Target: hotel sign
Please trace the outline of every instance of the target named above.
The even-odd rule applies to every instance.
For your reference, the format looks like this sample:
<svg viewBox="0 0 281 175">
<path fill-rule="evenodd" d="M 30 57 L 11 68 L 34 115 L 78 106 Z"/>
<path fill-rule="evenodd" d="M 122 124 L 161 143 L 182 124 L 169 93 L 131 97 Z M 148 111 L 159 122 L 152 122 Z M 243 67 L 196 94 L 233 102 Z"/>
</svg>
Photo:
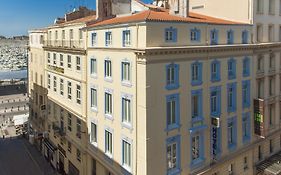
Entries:
<svg viewBox="0 0 281 175">
<path fill-rule="evenodd" d="M 265 126 L 264 125 L 264 100 L 260 99 L 254 99 L 254 131 L 256 135 L 263 137 L 265 136 L 264 131 Z"/>
<path fill-rule="evenodd" d="M 60 67 L 49 65 L 48 64 L 48 69 L 51 70 L 52 70 L 59 73 L 64 73 L 64 69 Z"/>
</svg>

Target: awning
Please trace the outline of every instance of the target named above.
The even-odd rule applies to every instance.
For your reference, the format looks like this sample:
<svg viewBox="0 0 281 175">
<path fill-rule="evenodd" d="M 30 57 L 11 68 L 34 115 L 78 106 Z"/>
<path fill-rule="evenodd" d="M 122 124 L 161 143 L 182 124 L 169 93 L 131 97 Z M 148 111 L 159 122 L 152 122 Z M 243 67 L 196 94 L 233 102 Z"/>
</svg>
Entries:
<svg viewBox="0 0 281 175">
<path fill-rule="evenodd" d="M 54 143 L 53 145 L 49 139 L 44 139 L 44 144 L 47 148 L 53 152 L 58 148 L 54 145 Z"/>
</svg>

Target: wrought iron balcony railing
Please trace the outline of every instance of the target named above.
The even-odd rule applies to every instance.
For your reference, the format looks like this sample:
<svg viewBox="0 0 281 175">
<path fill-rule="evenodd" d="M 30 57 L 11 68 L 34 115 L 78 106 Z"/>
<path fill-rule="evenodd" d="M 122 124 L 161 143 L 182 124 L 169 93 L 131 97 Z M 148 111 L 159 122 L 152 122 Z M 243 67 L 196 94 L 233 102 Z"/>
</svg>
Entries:
<svg viewBox="0 0 281 175">
<path fill-rule="evenodd" d="M 82 40 L 45 40 L 44 42 L 44 46 L 47 47 L 63 48 L 82 49 L 84 48 L 84 41 Z"/>
</svg>

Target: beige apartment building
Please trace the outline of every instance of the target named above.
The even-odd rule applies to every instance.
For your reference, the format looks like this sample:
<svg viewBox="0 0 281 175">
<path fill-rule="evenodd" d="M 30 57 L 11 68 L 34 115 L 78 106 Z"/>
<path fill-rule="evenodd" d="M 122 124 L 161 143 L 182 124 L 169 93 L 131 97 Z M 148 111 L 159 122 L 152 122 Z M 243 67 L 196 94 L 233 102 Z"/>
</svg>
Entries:
<svg viewBox="0 0 281 175">
<path fill-rule="evenodd" d="M 36 144 L 45 156 L 59 172 L 71 175 L 133 175 L 240 174 L 262 174 L 271 168 L 267 160 L 279 153 L 281 145 L 280 119 L 279 115 L 281 83 L 280 78 L 281 63 L 280 47 L 275 34 L 270 33 L 273 42 L 267 43 L 269 37 L 261 37 L 257 32 L 257 26 L 264 20 L 264 25 L 270 23 L 271 18 L 256 12 L 257 2 L 247 1 L 210 2 L 202 0 L 157 1 L 152 4 L 146 4 L 137 0 L 97 0 L 96 12 L 82 7 L 56 20 L 55 24 L 40 30 L 30 30 L 29 89 L 31 108 L 30 123 Z M 224 4 L 226 8 L 219 10 L 215 8 Z M 280 18 L 275 11 L 276 21 Z M 264 0 L 263 7 L 268 7 Z"/>
</svg>

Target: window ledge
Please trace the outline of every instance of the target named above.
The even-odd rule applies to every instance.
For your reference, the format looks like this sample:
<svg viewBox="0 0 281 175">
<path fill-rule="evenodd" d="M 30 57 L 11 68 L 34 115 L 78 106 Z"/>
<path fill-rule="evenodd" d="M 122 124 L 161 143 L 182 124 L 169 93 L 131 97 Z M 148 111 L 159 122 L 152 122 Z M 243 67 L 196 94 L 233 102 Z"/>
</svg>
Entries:
<svg viewBox="0 0 281 175">
<path fill-rule="evenodd" d="M 93 107 L 91 106 L 90 108 L 92 112 L 96 112 L 97 114 L 98 111 L 97 107 Z"/>
<path fill-rule="evenodd" d="M 251 139 L 250 136 L 244 136 L 243 139 L 243 144 L 249 143 Z"/>
<path fill-rule="evenodd" d="M 123 163 L 121 171 L 123 175 L 131 175 L 131 170 L 132 172 L 131 167 L 128 166 L 124 164 Z"/>
<path fill-rule="evenodd" d="M 104 80 L 108 82 L 112 83 L 113 81 L 112 77 L 105 77 Z"/>
<path fill-rule="evenodd" d="M 202 165 L 203 163 L 204 165 L 205 159 L 206 158 L 200 158 L 199 156 L 199 158 L 192 161 L 190 165 L 190 168 L 193 169 L 198 167 Z"/>
<path fill-rule="evenodd" d="M 91 142 L 90 140 L 90 144 L 94 146 L 94 147 L 98 147 L 98 143 L 96 142 Z"/>
<path fill-rule="evenodd" d="M 219 78 L 212 78 L 211 81 L 212 83 L 219 82 L 222 80 Z"/>
<path fill-rule="evenodd" d="M 229 151 L 234 151 L 236 148 L 236 143 L 233 143 L 229 145 L 228 146 Z"/>
<path fill-rule="evenodd" d="M 129 81 L 124 81 L 124 79 L 121 83 L 122 85 L 128 87 L 132 87 L 132 83 Z"/>
<path fill-rule="evenodd" d="M 126 128 L 130 130 L 133 130 L 132 124 L 127 122 L 121 122 L 121 124 L 122 128 Z"/>
<path fill-rule="evenodd" d="M 97 74 L 90 74 L 90 77 L 96 79 L 98 78 Z"/>
<path fill-rule="evenodd" d="M 181 171 L 181 169 L 179 168 L 175 168 L 173 169 L 168 171 L 167 174 L 168 175 L 179 175 Z"/>
<path fill-rule="evenodd" d="M 175 129 L 180 129 L 181 125 L 179 124 L 172 124 L 174 125 L 166 126 L 168 127 L 164 130 L 167 132 L 168 132 Z"/>
<path fill-rule="evenodd" d="M 179 84 L 175 84 L 177 83 L 173 84 L 166 85 L 166 89 L 169 90 L 174 90 L 179 88 Z"/>
<path fill-rule="evenodd" d="M 191 84 L 193 86 L 197 86 L 202 85 L 203 82 L 201 80 L 199 81 L 192 81 Z"/>
<path fill-rule="evenodd" d="M 105 114 L 105 118 L 110 120 L 113 121 L 114 120 L 112 114 Z"/>
</svg>

